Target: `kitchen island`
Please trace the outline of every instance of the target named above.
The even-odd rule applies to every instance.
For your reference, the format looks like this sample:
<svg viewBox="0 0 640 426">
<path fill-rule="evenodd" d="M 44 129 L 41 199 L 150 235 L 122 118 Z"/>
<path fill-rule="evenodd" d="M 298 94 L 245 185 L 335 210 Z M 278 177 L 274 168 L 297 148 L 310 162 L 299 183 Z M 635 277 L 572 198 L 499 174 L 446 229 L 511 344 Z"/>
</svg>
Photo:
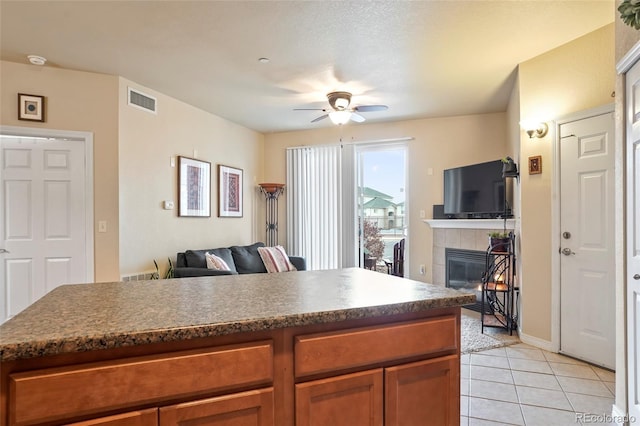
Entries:
<svg viewBox="0 0 640 426">
<path fill-rule="evenodd" d="M 336 270 L 189 278 L 169 280 L 72 285 L 60 286 L 0 327 L 0 425 L 29 424 L 136 425 L 206 424 L 227 425 L 354 425 L 459 424 L 460 306 L 475 301 L 474 295 L 357 268 Z"/>
</svg>

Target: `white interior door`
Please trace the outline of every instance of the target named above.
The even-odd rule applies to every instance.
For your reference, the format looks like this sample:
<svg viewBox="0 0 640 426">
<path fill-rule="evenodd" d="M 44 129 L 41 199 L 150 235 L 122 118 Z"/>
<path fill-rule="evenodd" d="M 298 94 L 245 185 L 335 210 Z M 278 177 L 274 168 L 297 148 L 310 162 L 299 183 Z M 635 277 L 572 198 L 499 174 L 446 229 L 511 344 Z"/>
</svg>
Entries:
<svg viewBox="0 0 640 426">
<path fill-rule="evenodd" d="M 614 223 L 614 183 L 613 178 L 614 156 L 614 121 L 613 112 L 565 123 L 560 126 L 560 135 L 561 247 L 560 255 L 561 280 L 560 349 L 562 353 L 613 369 L 615 365 L 615 278 Z"/>
<path fill-rule="evenodd" d="M 627 234 L 627 269 L 625 273 L 627 306 L 627 357 L 628 379 L 628 408 L 630 416 L 640 419 L 640 61 L 626 73 L 626 120 L 627 124 L 626 147 L 627 168 L 626 172 L 627 194 L 627 220 L 626 224 Z"/>
<path fill-rule="evenodd" d="M 86 257 L 85 148 L 84 141 L 54 140 L 39 138 L 11 137 L 1 136 L 0 163 L 1 167 L 0 210 L 3 214 L 0 230 L 0 322 L 13 316 L 54 288 L 62 284 L 86 282 L 87 272 Z"/>
</svg>

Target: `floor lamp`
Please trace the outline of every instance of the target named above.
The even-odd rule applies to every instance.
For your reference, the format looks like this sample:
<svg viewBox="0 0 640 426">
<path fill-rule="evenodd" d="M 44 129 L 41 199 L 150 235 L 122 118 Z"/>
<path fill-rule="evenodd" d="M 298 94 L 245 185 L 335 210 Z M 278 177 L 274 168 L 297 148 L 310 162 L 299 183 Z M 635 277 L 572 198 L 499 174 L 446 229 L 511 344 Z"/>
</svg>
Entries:
<svg viewBox="0 0 640 426">
<path fill-rule="evenodd" d="M 260 183 L 259 186 L 261 191 L 264 195 L 266 200 L 266 246 L 273 246 L 277 245 L 277 235 L 278 227 L 277 229 L 278 215 L 278 197 L 284 192 L 284 184 L 272 183 Z"/>
</svg>

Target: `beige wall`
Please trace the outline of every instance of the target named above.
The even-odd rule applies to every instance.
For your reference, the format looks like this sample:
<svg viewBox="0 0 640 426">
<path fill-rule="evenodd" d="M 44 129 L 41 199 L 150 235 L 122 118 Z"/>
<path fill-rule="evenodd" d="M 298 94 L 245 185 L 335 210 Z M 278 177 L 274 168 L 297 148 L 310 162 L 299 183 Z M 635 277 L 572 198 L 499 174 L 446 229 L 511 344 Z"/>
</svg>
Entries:
<svg viewBox="0 0 640 426">
<path fill-rule="evenodd" d="M 521 64 L 519 68 L 520 113 L 522 119 L 537 117 L 544 119 L 553 127 L 552 121 L 566 115 L 613 102 L 611 95 L 615 88 L 614 53 L 614 23 Z M 553 184 L 552 180 L 554 165 L 553 142 L 554 134 L 553 130 L 543 139 L 531 139 L 521 131 L 520 155 L 521 167 L 521 241 L 522 329 L 524 334 L 549 342 L 552 338 L 551 309 L 552 257 L 558 250 L 552 245 L 551 227 L 552 223 Z M 526 172 L 526 162 L 529 156 L 542 155 L 542 174 L 530 175 Z"/>
<path fill-rule="evenodd" d="M 257 229 L 256 218 L 262 213 L 264 201 L 256 191 L 256 182 L 262 177 L 263 153 L 263 135 L 245 128 L 120 77 L 119 131 L 120 229 L 120 272 L 123 276 L 154 270 L 153 259 L 157 259 L 162 274 L 167 268 L 167 257 L 175 258 L 176 252 L 188 249 L 202 249 L 264 241 L 263 228 Z M 211 218 L 178 217 L 177 156 L 195 157 L 211 163 Z M 219 164 L 243 169 L 244 213 L 242 218 L 218 218 L 217 190 L 217 168 Z M 157 116 L 127 105 L 127 86 L 157 98 Z M 163 200 L 174 200 L 174 210 L 163 210 Z M 171 157 L 175 158 L 176 166 L 171 168 Z"/>
<path fill-rule="evenodd" d="M 263 136 L 255 132 L 118 77 L 49 67 L 40 67 L 3 61 L 0 65 L 0 121 L 1 125 L 92 132 L 94 144 L 94 213 L 95 281 L 114 281 L 125 275 L 152 271 L 154 257 L 165 271 L 168 256 L 175 258 L 175 253 L 189 248 L 207 248 L 225 245 L 250 243 L 264 238 L 262 227 L 258 228 L 257 223 L 263 215 L 263 200 L 255 189 L 257 181 L 261 180 L 263 163 Z M 162 200 L 173 200 L 177 206 L 177 168 L 171 168 L 170 159 L 179 155 L 194 157 L 194 149 L 198 158 L 212 163 L 212 218 L 177 218 L 177 210 L 162 210 Z M 241 168 L 244 172 L 244 218 L 217 218 L 217 168 L 218 164 Z M 17 93 L 46 95 L 46 123 L 37 123 L 17 120 Z M 158 116 L 126 106 L 126 91 L 129 84 L 158 98 Z M 97 221 L 107 221 L 108 233 L 97 233 Z"/>
<path fill-rule="evenodd" d="M 432 205 L 443 203 L 443 170 L 447 168 L 497 159 L 508 154 L 506 113 L 428 119 L 372 124 L 349 124 L 342 127 L 332 126 L 315 130 L 269 134 L 265 138 L 265 181 L 286 182 L 286 147 L 338 143 L 341 139 L 346 142 L 362 142 L 407 137 L 414 138 L 408 142 L 408 198 L 407 203 L 409 219 L 409 277 L 429 283 L 432 279 L 432 230 L 420 217 L 420 211 L 424 210 L 427 218 L 432 218 Z M 286 192 L 280 203 L 279 238 L 281 243 L 286 242 Z M 419 275 L 419 264 L 426 264 L 426 275 Z M 430 176 L 428 169 L 434 171 Z"/>
<path fill-rule="evenodd" d="M 94 226 L 100 219 L 108 222 L 108 233 L 94 233 L 95 259 L 95 281 L 110 281 L 119 279 L 118 234 L 119 224 L 118 207 L 118 78 L 106 75 L 60 69 L 50 66 L 44 67 L 1 61 L 0 66 L 0 124 L 4 125 L 48 129 L 93 132 L 94 154 Z M 46 122 L 40 123 L 17 120 L 17 93 L 24 93 L 42 95 L 46 96 Z"/>
</svg>

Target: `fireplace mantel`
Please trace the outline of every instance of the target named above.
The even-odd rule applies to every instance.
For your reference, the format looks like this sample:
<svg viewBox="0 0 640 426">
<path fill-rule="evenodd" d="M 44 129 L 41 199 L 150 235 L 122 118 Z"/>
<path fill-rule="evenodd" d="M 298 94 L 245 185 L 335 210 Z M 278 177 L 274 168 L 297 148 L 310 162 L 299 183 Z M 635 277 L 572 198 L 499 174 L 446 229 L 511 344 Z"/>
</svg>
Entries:
<svg viewBox="0 0 640 426">
<path fill-rule="evenodd" d="M 503 229 L 504 225 L 504 219 L 428 219 L 423 221 L 432 228 L 465 229 Z M 511 230 L 515 229 L 515 219 L 507 219 L 506 224 L 506 229 Z"/>
</svg>

